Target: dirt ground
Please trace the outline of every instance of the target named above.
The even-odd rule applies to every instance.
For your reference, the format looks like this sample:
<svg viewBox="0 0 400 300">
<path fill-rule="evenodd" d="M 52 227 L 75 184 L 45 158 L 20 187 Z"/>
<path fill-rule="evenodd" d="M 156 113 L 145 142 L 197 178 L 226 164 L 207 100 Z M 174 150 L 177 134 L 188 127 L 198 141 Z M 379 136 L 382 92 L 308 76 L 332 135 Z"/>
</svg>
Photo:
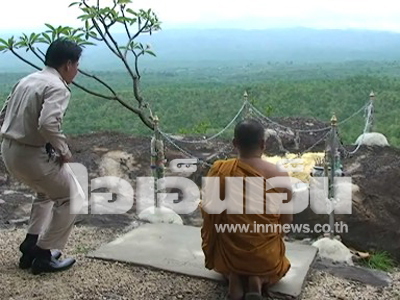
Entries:
<svg viewBox="0 0 400 300">
<path fill-rule="evenodd" d="M 52 299 L 105 299 L 109 300 L 130 299 L 146 300 L 161 299 L 223 299 L 228 287 L 222 284 L 125 264 L 89 259 L 85 254 L 105 243 L 113 240 L 121 234 L 142 224 L 137 218 L 134 207 L 125 215 L 91 215 L 79 217 L 75 229 L 63 255 L 76 257 L 78 261 L 74 268 L 64 273 L 34 276 L 17 268 L 19 254 L 17 249 L 24 236 L 31 203 L 34 196 L 31 190 L 8 177 L 1 159 L 0 162 L 0 299 Z M 90 178 L 106 175 L 121 174 L 134 185 L 136 176 L 150 176 L 150 138 L 139 138 L 117 133 L 97 133 L 70 138 L 69 142 L 76 162 L 84 164 L 88 169 Z M 400 273 L 397 269 L 391 275 L 394 284 L 385 288 L 377 288 L 338 278 L 317 270 L 312 270 L 304 288 L 303 299 L 400 299 Z M 353 168 L 353 174 L 359 179 L 357 183 L 363 187 L 368 198 L 368 203 L 382 199 L 384 190 L 391 195 L 391 201 L 397 199 L 393 184 L 400 177 L 392 178 L 396 173 L 390 173 L 391 182 L 383 177 L 384 181 L 371 185 L 365 178 L 375 178 L 376 174 L 382 177 L 385 170 L 398 171 L 400 151 L 395 149 L 362 149 L 359 156 L 351 158 L 345 163 Z M 209 144 L 184 146 L 194 155 L 206 158 L 227 145 L 226 141 L 219 140 Z M 191 215 L 182 216 L 186 225 L 201 226 L 201 219 L 198 211 Z M 168 160 L 185 156 L 168 145 L 166 155 Z M 277 145 L 269 147 L 269 154 L 279 154 L 279 148 Z M 231 146 L 221 156 L 233 154 Z M 288 142 L 283 145 L 290 151 L 294 146 Z M 311 138 L 305 141 L 309 146 L 314 142 Z M 197 177 L 208 170 L 204 169 L 197 172 Z M 384 167 L 395 160 L 394 167 Z M 369 157 L 373 157 L 374 163 L 370 163 Z M 379 208 L 387 210 L 382 203 Z M 369 166 L 360 168 L 357 164 Z M 363 171 L 366 176 L 360 176 Z M 382 216 L 389 217 L 382 212 Z"/>
</svg>

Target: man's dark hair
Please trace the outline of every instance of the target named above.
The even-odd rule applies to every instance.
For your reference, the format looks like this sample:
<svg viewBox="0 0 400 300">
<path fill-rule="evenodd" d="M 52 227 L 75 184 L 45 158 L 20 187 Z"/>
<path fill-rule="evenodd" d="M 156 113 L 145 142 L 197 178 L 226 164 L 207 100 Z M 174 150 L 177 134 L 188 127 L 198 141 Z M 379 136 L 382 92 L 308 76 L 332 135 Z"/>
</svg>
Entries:
<svg viewBox="0 0 400 300">
<path fill-rule="evenodd" d="M 249 120 L 244 120 L 238 123 L 235 128 L 234 133 L 234 137 L 240 150 L 248 151 L 252 151 L 258 149 L 263 139 L 264 139 L 265 133 L 263 126 L 257 121 L 253 119 L 247 119 Z"/>
<path fill-rule="evenodd" d="M 74 63 L 79 60 L 82 52 L 82 48 L 74 42 L 65 38 L 61 38 L 54 41 L 49 47 L 46 53 L 45 58 L 45 65 L 54 68 L 58 68 L 70 60 Z"/>
</svg>

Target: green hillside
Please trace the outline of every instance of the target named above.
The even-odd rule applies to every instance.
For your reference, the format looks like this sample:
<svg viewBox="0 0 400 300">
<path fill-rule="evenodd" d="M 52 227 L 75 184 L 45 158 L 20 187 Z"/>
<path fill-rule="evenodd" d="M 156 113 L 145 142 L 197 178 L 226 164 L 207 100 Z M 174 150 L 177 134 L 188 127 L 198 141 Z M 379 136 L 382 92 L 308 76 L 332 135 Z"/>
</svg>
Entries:
<svg viewBox="0 0 400 300">
<path fill-rule="evenodd" d="M 374 90 L 377 95 L 376 106 L 376 130 L 385 134 L 392 145 L 400 146 L 400 123 L 399 119 L 400 91 L 400 82 L 397 71 L 400 67 L 400 62 L 377 62 L 359 61 L 345 64 L 313 64 L 277 63 L 268 65 L 249 65 L 242 67 L 234 67 L 201 69 L 185 68 L 168 71 L 148 72 L 143 76 L 142 85 L 143 95 L 161 120 L 161 127 L 165 132 L 176 133 L 182 132 L 191 133 L 211 134 L 220 130 L 230 121 L 242 104 L 244 90 L 248 90 L 250 99 L 262 112 L 272 117 L 295 116 L 313 117 L 328 122 L 334 111 L 341 121 L 367 103 L 370 91 Z M 131 113 L 115 102 L 92 97 L 73 87 L 73 97 L 64 123 L 66 134 L 77 134 L 108 130 L 120 131 L 133 134 L 150 134 L 149 130 Z M 96 73 L 108 81 L 127 99 L 132 96 L 129 79 L 125 73 L 117 72 Z M 347 143 L 353 143 L 363 129 L 364 117 L 359 115 L 340 128 L 341 135 Z M 22 74 L 0 74 L 0 84 L 1 98 L 5 98 L 12 85 Z M 97 84 L 87 79 L 79 77 L 78 81 L 93 89 L 101 89 Z M 131 103 L 135 103 L 132 97 Z"/>
<path fill-rule="evenodd" d="M 294 116 L 314 117 L 328 123 L 334 111 L 341 121 L 367 103 L 371 90 L 376 92 L 376 130 L 385 134 L 392 145 L 400 146 L 400 124 L 399 120 L 400 90 L 399 72 L 400 68 L 400 34 L 384 32 L 353 30 L 317 30 L 300 28 L 288 29 L 252 30 L 165 30 L 151 36 L 142 37 L 142 41 L 151 43 L 158 57 L 147 57 L 140 62 L 143 94 L 161 120 L 161 129 L 171 133 L 192 133 L 211 134 L 219 131 L 230 121 L 242 104 L 242 94 L 247 89 L 251 101 L 263 112 L 273 117 Z M 150 134 L 145 126 L 131 113 L 115 102 L 97 99 L 74 88 L 72 100 L 64 125 L 66 133 L 77 134 L 97 131 L 114 130 L 135 134 Z M 106 81 L 134 104 L 129 77 L 122 71 L 121 64 L 110 56 L 104 46 L 85 48 L 80 67 L 95 73 Z M 0 54 L 0 102 L 3 102 L 15 81 L 32 70 L 10 54 Z M 363 129 L 363 116 L 359 115 L 339 130 L 346 143 L 353 143 Z M 93 89 L 102 90 L 96 83 L 86 78 L 78 77 L 77 81 Z M 124 37 L 116 34 L 117 41 Z"/>
</svg>

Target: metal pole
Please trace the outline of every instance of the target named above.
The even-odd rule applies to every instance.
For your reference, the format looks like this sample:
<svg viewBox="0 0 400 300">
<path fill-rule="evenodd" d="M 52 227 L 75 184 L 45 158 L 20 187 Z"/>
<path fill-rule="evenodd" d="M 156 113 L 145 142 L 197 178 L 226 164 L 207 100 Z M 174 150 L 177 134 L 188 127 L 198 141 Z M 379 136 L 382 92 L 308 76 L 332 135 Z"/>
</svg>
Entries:
<svg viewBox="0 0 400 300">
<path fill-rule="evenodd" d="M 156 209 L 158 207 L 157 190 L 157 146 L 156 148 L 157 141 L 158 123 L 158 119 L 156 115 L 153 119 L 154 123 L 154 133 L 151 142 L 151 162 L 150 166 L 152 171 L 152 175 L 154 179 L 154 201 L 155 199 L 154 205 Z"/>
<path fill-rule="evenodd" d="M 330 176 L 328 176 L 329 187 L 329 191 L 328 196 L 330 201 L 334 200 L 335 195 L 334 184 L 335 173 L 336 163 L 336 159 L 337 145 L 336 141 L 337 119 L 335 115 L 336 114 L 334 114 L 331 119 L 331 127 L 330 150 L 329 156 L 330 160 L 330 165 L 331 169 Z M 330 232 L 330 238 L 333 239 L 335 234 L 334 227 L 334 213 L 333 209 L 332 210 L 329 216 Z M 333 205 L 332 201 L 331 204 L 332 209 Z"/>
<path fill-rule="evenodd" d="M 370 105 L 368 109 L 371 109 L 371 113 L 370 122 L 368 127 L 367 132 L 373 132 L 374 130 L 374 122 L 375 114 L 374 116 L 375 104 L 375 93 L 372 91 L 371 90 L 370 96 L 370 100 L 369 105 Z"/>
<path fill-rule="evenodd" d="M 160 206 L 157 195 L 158 195 L 158 192 L 163 192 L 163 188 L 159 188 L 158 179 L 164 178 L 165 174 L 164 154 L 163 143 L 159 130 L 159 120 L 156 115 L 153 120 L 154 120 L 154 135 L 151 141 L 151 164 L 152 174 L 154 178 L 155 207 L 157 208 Z"/>
<path fill-rule="evenodd" d="M 329 167 L 329 157 L 330 157 L 328 152 L 325 152 L 324 167 L 324 178 L 328 178 L 328 199 L 330 202 L 330 184 Z M 331 215 L 329 215 L 329 223 L 331 227 Z M 331 235 L 331 231 L 329 234 L 330 238 L 332 238 Z M 325 186 L 324 184 L 324 188 L 325 190 Z M 325 196 L 325 193 L 324 194 Z"/>
<path fill-rule="evenodd" d="M 249 117 L 249 112 L 248 99 L 248 95 L 247 91 L 245 91 L 243 96 L 245 105 L 244 114 L 244 119 L 250 118 Z"/>
</svg>

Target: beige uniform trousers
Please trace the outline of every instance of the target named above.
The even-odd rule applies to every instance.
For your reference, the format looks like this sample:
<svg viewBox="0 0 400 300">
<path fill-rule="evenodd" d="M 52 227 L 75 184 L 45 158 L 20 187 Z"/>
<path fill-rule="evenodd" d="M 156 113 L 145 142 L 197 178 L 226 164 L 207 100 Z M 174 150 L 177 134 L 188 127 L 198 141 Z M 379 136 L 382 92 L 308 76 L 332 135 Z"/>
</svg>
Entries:
<svg viewBox="0 0 400 300">
<path fill-rule="evenodd" d="M 50 161 L 44 146 L 42 147 L 36 147 L 22 144 L 8 139 L 4 139 L 1 146 L 2 154 L 5 165 L 10 174 L 17 179 L 34 189 L 38 194 L 37 198 L 33 200 L 28 231 L 29 234 L 36 234 L 40 235 L 37 245 L 43 249 L 63 249 L 73 228 L 76 215 L 70 214 L 70 189 L 73 178 L 69 173 L 56 162 Z"/>
</svg>

